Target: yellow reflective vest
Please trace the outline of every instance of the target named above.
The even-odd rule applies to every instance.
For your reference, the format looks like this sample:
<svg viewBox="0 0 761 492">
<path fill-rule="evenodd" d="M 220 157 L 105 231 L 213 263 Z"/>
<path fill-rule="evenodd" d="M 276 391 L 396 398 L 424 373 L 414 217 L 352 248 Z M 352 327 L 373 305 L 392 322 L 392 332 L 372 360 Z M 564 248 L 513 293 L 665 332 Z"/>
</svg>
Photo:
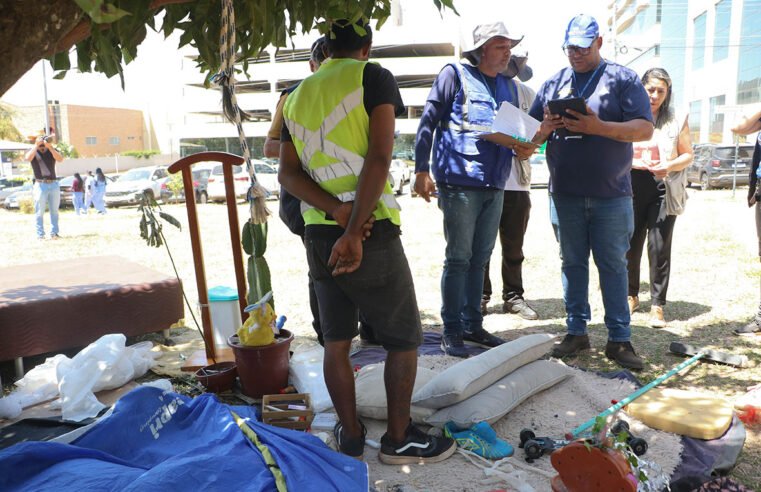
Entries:
<svg viewBox="0 0 761 492">
<path fill-rule="evenodd" d="M 288 96 L 283 111 L 285 121 L 304 169 L 320 187 L 343 202 L 355 200 L 358 181 L 368 149 L 369 135 L 369 118 L 363 103 L 363 75 L 366 62 L 353 59 L 327 59 L 318 71 L 303 81 L 293 93 Z M 387 219 L 400 226 L 400 207 L 387 180 L 380 199 L 373 213 L 377 220 Z M 301 210 L 306 225 L 324 224 L 337 225 L 335 221 L 326 218 L 326 213 L 311 206 L 302 201 Z"/>
</svg>

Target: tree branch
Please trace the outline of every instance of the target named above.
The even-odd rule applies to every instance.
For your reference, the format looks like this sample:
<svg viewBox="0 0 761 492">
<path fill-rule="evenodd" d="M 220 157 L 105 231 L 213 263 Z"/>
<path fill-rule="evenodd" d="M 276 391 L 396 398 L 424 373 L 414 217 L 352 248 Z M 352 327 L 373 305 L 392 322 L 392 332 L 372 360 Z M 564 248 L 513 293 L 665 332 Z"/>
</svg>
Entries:
<svg viewBox="0 0 761 492">
<path fill-rule="evenodd" d="M 88 38 L 91 34 L 91 19 L 85 18 L 68 33 L 56 43 L 51 52 L 44 56 L 51 56 L 57 53 L 68 50 L 78 43 Z M 149 10 L 157 10 L 167 5 L 187 3 L 192 0 L 153 0 L 149 6 Z M 103 24 L 99 26 L 101 30 L 109 29 L 111 24 Z"/>
</svg>

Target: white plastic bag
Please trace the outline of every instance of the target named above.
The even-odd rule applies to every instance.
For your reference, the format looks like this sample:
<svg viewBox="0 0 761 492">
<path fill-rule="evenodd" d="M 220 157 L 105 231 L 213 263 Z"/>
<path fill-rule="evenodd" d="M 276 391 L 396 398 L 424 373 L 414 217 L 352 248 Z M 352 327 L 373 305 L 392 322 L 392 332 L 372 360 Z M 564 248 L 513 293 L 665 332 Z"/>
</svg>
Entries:
<svg viewBox="0 0 761 492">
<path fill-rule="evenodd" d="M 15 418 L 20 414 L 22 409 L 60 396 L 59 402 L 64 420 L 79 421 L 96 416 L 104 407 L 93 394 L 102 390 L 118 388 L 130 381 L 143 375 L 152 367 L 160 353 L 151 351 L 152 346 L 151 342 L 143 342 L 126 348 L 126 337 L 122 334 L 105 335 L 82 350 L 72 359 L 62 355 L 58 355 L 33 369 L 21 380 L 15 384 L 20 388 L 7 397 L 0 399 L 0 417 Z"/>
<path fill-rule="evenodd" d="M 323 347 L 316 345 L 315 346 L 304 350 L 299 349 L 292 355 L 289 363 L 290 377 L 291 384 L 301 393 L 309 393 L 311 400 L 314 412 L 323 412 L 333 407 L 331 399 L 324 381 L 323 367 L 324 351 Z"/>
</svg>

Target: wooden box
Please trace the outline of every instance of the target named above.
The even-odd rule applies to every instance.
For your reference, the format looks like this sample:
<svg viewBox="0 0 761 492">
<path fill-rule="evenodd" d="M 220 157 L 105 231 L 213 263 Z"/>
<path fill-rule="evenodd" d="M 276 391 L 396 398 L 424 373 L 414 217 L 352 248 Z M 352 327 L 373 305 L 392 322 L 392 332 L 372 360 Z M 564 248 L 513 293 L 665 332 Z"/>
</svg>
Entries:
<svg viewBox="0 0 761 492">
<path fill-rule="evenodd" d="M 309 393 L 304 393 L 290 394 L 264 395 L 262 401 L 262 422 L 269 425 L 297 430 L 307 430 L 310 426 L 314 416 Z"/>
</svg>

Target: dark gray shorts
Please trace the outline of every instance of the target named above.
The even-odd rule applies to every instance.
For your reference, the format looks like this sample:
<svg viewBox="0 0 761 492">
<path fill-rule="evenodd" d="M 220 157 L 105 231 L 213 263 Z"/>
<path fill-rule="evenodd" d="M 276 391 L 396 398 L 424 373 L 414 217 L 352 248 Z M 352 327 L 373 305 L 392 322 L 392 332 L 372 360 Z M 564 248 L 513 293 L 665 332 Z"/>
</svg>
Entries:
<svg viewBox="0 0 761 492">
<path fill-rule="evenodd" d="M 369 240 L 363 244 L 363 258 L 359 268 L 354 272 L 333 277 L 328 262 L 335 240 L 315 239 L 307 237 L 305 241 L 309 266 L 319 304 L 320 321 L 325 342 L 350 340 L 358 334 L 358 311 L 362 312 L 367 323 L 373 327 L 375 339 L 388 351 L 404 351 L 416 349 L 422 342 L 422 330 L 411 272 L 399 237 L 378 241 Z"/>
</svg>

